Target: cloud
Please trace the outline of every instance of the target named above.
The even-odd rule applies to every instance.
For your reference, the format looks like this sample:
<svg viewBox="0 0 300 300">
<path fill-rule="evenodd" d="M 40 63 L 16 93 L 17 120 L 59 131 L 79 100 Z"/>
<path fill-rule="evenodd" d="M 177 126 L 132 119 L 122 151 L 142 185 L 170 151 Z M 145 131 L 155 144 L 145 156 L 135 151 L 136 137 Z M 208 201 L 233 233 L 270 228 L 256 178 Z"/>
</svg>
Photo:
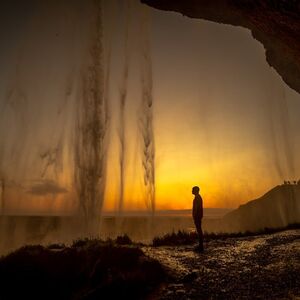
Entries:
<svg viewBox="0 0 300 300">
<path fill-rule="evenodd" d="M 44 196 L 50 194 L 55 195 L 53 194 L 58 194 L 67 193 L 68 191 L 64 188 L 58 185 L 58 184 L 53 181 L 49 180 L 43 180 L 31 186 L 29 190 L 26 192 L 28 193 L 39 196 Z"/>
</svg>

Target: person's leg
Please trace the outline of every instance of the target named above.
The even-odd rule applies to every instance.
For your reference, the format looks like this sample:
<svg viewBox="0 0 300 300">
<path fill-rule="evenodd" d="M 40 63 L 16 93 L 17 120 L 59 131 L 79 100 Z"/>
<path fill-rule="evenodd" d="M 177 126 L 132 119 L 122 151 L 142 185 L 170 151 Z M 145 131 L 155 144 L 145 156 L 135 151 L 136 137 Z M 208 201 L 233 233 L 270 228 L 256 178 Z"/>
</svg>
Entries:
<svg viewBox="0 0 300 300">
<path fill-rule="evenodd" d="M 203 247 L 203 237 L 202 224 L 202 220 L 200 220 L 199 225 L 199 229 L 196 231 L 198 231 L 199 243 L 199 247 L 202 252 L 204 248 Z"/>
<path fill-rule="evenodd" d="M 198 219 L 194 220 L 195 225 L 198 236 L 199 250 L 202 251 L 203 251 L 203 234 L 201 224 L 201 219 Z"/>
</svg>

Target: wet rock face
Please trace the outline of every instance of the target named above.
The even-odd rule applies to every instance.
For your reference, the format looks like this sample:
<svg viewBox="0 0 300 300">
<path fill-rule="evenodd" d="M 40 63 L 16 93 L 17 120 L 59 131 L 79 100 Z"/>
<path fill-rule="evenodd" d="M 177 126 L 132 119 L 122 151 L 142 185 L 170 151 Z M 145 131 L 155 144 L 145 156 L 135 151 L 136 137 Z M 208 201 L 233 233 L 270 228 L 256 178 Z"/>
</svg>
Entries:
<svg viewBox="0 0 300 300">
<path fill-rule="evenodd" d="M 264 45 L 266 52 L 266 60 L 280 75 L 285 82 L 300 94 L 300 2 L 297 0 L 219 0 L 215 1 L 199 0 L 140 0 L 142 2 L 159 9 L 179 12 L 189 17 L 203 19 L 226 24 L 245 27 L 251 30 L 253 37 L 259 41 Z"/>
</svg>

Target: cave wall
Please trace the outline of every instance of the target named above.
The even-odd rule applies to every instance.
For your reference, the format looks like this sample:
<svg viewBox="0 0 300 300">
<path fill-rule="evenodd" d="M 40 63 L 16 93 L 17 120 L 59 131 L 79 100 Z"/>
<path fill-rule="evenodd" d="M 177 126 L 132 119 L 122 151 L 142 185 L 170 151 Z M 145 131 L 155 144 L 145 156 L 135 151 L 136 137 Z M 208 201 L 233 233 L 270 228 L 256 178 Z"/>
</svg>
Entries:
<svg viewBox="0 0 300 300">
<path fill-rule="evenodd" d="M 141 0 L 141 2 L 158 9 L 178 12 L 189 17 L 203 19 L 219 23 L 241 26 L 250 29 L 254 38 L 261 42 L 264 45 L 267 63 L 273 67 L 290 87 L 300 93 L 300 1 L 296 0 L 198 0 Z"/>
</svg>

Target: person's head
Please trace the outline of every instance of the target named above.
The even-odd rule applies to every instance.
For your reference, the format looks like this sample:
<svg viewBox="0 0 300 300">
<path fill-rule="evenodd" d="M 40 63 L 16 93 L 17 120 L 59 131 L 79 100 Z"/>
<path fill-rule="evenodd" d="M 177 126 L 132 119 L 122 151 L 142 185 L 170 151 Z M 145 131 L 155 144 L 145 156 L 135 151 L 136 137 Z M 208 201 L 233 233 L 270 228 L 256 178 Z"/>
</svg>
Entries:
<svg viewBox="0 0 300 300">
<path fill-rule="evenodd" d="M 197 186 L 194 186 L 192 189 L 192 194 L 197 195 L 199 194 L 200 190 L 201 189 Z"/>
</svg>

